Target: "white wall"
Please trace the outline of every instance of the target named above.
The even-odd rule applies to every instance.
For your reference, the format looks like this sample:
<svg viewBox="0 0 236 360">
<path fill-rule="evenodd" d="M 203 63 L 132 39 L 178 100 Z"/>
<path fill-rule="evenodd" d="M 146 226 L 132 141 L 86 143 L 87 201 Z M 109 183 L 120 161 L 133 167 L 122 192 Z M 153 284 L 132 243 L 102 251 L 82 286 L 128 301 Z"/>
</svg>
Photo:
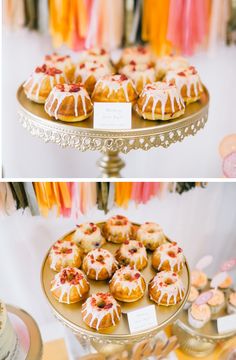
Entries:
<svg viewBox="0 0 236 360">
<path fill-rule="evenodd" d="M 101 210 L 94 209 L 86 216 L 82 217 L 80 221 L 90 220 L 97 221 L 102 220 L 115 213 L 121 213 L 126 215 L 135 222 L 154 221 L 160 223 L 169 237 L 179 243 L 183 248 L 189 263 L 192 267 L 204 254 L 213 254 L 214 262 L 208 269 L 209 276 L 213 275 L 224 261 L 236 256 L 236 183 L 221 184 L 217 183 L 210 183 L 206 189 L 198 188 L 182 195 L 174 194 L 168 194 L 162 199 L 155 198 L 145 205 L 136 206 L 132 203 L 127 210 L 121 209 L 113 209 L 106 217 Z M 40 272 L 42 261 L 50 245 L 62 235 L 74 227 L 73 221 L 69 219 L 63 219 L 32 217 L 26 214 L 22 215 L 18 212 L 12 216 L 0 219 L 0 297 L 5 301 L 22 307 L 31 313 L 39 323 L 44 339 L 61 335 L 61 330 L 51 313 L 42 293 L 40 285 Z M 233 271 L 234 284 L 236 287 L 236 271 Z"/>
<path fill-rule="evenodd" d="M 54 144 L 44 144 L 41 139 L 32 137 L 27 131 L 22 128 L 17 119 L 17 106 L 15 94 L 18 86 L 27 78 L 36 64 L 40 63 L 44 54 L 52 51 L 50 38 L 25 30 L 14 33 L 4 31 L 3 44 L 3 168 L 5 177 L 97 177 L 99 173 L 95 165 L 100 154 L 96 152 L 90 152 L 82 153 L 70 148 L 62 149 Z M 211 100 L 209 121 L 204 131 L 200 131 L 196 136 L 185 139 L 184 142 L 173 145 L 167 149 L 153 149 L 147 152 L 139 150 L 131 152 L 124 156 L 127 166 L 123 171 L 123 177 L 222 177 L 221 162 L 218 153 L 218 145 L 222 138 L 227 134 L 235 132 L 235 112 L 234 107 L 236 88 L 236 73 L 235 69 L 236 47 L 231 48 L 221 47 L 214 55 L 200 54 L 194 57 L 192 61 L 199 69 L 203 81 L 210 90 Z"/>
</svg>

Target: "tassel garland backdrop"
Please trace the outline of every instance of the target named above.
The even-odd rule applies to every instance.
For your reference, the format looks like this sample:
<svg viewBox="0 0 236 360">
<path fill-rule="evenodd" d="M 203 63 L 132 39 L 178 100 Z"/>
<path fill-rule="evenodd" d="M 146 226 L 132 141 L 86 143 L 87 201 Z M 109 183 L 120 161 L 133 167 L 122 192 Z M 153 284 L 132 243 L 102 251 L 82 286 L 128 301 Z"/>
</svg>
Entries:
<svg viewBox="0 0 236 360">
<path fill-rule="evenodd" d="M 205 187 L 207 183 L 184 182 L 180 183 L 134 182 L 78 182 L 36 182 L 32 183 L 15 182 L 7 183 L 0 183 L 0 216 L 8 216 L 20 209 L 24 210 L 29 209 L 32 215 L 41 215 L 45 217 L 52 216 L 70 217 L 77 220 L 80 216 L 86 214 L 95 207 L 107 213 L 114 207 L 122 207 L 126 209 L 132 201 L 138 206 L 140 204 L 145 204 L 154 197 L 158 197 L 161 201 L 167 192 L 182 194 L 196 187 Z"/>
<path fill-rule="evenodd" d="M 5 25 L 9 28 L 14 30 L 25 27 L 31 30 L 37 30 L 43 33 L 51 33 L 53 47 L 57 48 L 65 44 L 72 50 L 77 51 L 85 48 L 102 47 L 108 50 L 112 50 L 121 46 L 143 42 L 148 42 L 155 53 L 159 55 L 178 53 L 186 55 L 191 55 L 198 50 L 205 48 L 214 49 L 219 42 L 236 43 L 236 10 L 235 0 L 118 0 L 114 1 L 108 0 L 3 0 L 3 17 Z"/>
</svg>

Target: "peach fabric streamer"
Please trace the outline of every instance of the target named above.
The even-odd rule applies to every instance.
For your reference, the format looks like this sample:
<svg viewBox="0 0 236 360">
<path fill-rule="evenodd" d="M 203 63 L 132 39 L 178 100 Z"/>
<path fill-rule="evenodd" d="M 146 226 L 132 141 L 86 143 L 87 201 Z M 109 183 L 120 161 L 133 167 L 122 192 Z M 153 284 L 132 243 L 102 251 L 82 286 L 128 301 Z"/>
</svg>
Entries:
<svg viewBox="0 0 236 360">
<path fill-rule="evenodd" d="M 211 0 L 211 14 L 209 28 L 209 38 L 208 47 L 210 52 L 214 52 L 218 43 L 221 42 L 225 41 L 226 37 L 227 22 L 228 22 L 230 15 L 230 2 L 225 0 L 226 1 L 218 0 Z"/>
<path fill-rule="evenodd" d="M 3 16 L 3 22 L 9 27 L 13 29 L 16 29 L 21 27 L 24 25 L 25 19 L 24 0 L 5 0 L 2 2 Z"/>
<path fill-rule="evenodd" d="M 84 44 L 86 35 L 88 31 L 89 13 L 91 4 L 91 0 L 49 0 L 49 27 L 53 42 L 54 47 L 59 47 L 65 43 L 74 50 L 78 50 L 84 48 Z"/>
<path fill-rule="evenodd" d="M 9 184 L 8 183 L 0 182 L 0 215 L 11 215 L 15 210 L 16 212 L 16 201 L 15 201 Z"/>
<path fill-rule="evenodd" d="M 180 52 L 186 55 L 192 55 L 198 46 L 202 44 L 206 39 L 208 27 L 209 7 L 208 0 L 170 0 L 169 18 L 168 20 L 167 39 L 171 41 L 173 48 L 176 52 Z"/>
<path fill-rule="evenodd" d="M 91 15 L 89 24 L 87 37 L 85 43 L 85 48 L 99 47 L 103 47 L 109 50 L 115 49 L 121 45 L 122 38 L 123 34 L 123 18 L 124 14 L 123 9 L 123 1 L 121 0 L 112 1 L 108 0 L 94 0 L 92 6 L 91 11 Z"/>
<path fill-rule="evenodd" d="M 142 35 L 142 39 L 145 41 L 149 41 L 151 46 L 153 50 L 156 54 L 161 55 L 171 52 L 171 45 L 170 41 L 166 37 L 168 25 L 169 15 L 169 10 L 170 0 L 144 0 L 143 7 L 143 12 Z"/>
<path fill-rule="evenodd" d="M 131 199 L 132 183 L 128 182 L 119 182 L 115 183 L 115 201 L 118 206 L 122 207 L 127 208 L 130 200 Z"/>
</svg>

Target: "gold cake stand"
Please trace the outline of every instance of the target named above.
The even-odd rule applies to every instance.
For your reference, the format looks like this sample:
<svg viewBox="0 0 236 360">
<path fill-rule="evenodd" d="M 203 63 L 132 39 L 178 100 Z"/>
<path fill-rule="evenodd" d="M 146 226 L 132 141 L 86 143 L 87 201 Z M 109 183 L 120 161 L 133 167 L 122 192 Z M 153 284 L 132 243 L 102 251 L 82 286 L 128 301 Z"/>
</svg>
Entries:
<svg viewBox="0 0 236 360">
<path fill-rule="evenodd" d="M 37 324 L 30 314 L 29 315 L 26 311 L 14 306 L 8 304 L 6 306 L 8 313 L 16 315 L 17 317 L 21 319 L 27 328 L 29 334 L 30 340 L 30 344 L 28 352 L 26 358 L 26 360 L 38 360 L 42 359 L 43 351 L 43 345 L 41 335 Z"/>
<path fill-rule="evenodd" d="M 204 327 L 200 329 L 196 329 L 190 326 L 188 322 L 188 311 L 186 310 L 182 311 L 173 326 L 173 334 L 177 336 L 181 349 L 188 354 L 192 356 L 199 357 L 204 357 L 208 355 L 213 352 L 217 344 L 230 338 L 236 336 L 236 332 L 234 331 L 222 334 L 219 334 L 217 330 L 217 325 L 216 321 L 218 317 L 229 315 L 224 307 L 219 313 L 212 318 Z M 204 291 L 210 288 L 210 279 L 208 282 L 208 287 Z"/>
<path fill-rule="evenodd" d="M 208 90 L 204 87 L 204 91 L 200 100 L 187 106 L 184 115 L 177 119 L 169 121 L 149 121 L 142 119 L 134 110 L 132 116 L 132 128 L 128 130 L 104 130 L 94 129 L 93 124 L 93 116 L 84 121 L 75 123 L 69 123 L 58 121 L 49 117 L 44 110 L 44 106 L 30 101 L 25 95 L 21 84 L 17 92 L 17 97 L 19 105 L 19 118 L 21 123 L 33 136 L 37 136 L 46 142 L 52 142 L 64 147 L 72 147 L 80 151 L 95 150 L 103 153 L 102 158 L 98 161 L 98 165 L 101 171 L 103 177 L 120 177 L 120 171 L 125 165 L 124 161 L 119 157 L 119 153 L 127 153 L 131 150 L 141 149 L 146 151 L 154 147 L 167 147 L 174 143 L 181 141 L 186 137 L 190 135 L 194 135 L 205 126 L 208 118 L 209 96 Z"/>
<path fill-rule="evenodd" d="M 118 326 L 102 331 L 97 331 L 90 328 L 82 321 L 81 310 L 82 304 L 78 303 L 69 305 L 60 303 L 54 298 L 50 291 L 50 284 L 56 273 L 50 269 L 48 252 L 42 264 L 41 275 L 41 283 L 44 294 L 54 314 L 63 324 L 67 326 L 83 341 L 87 341 L 98 349 L 103 348 L 103 352 L 116 349 L 116 346 L 125 346 L 130 345 L 148 338 L 153 338 L 157 333 L 175 320 L 179 316 L 188 297 L 190 289 L 190 276 L 189 267 L 186 261 L 181 273 L 181 277 L 185 287 L 185 294 L 182 302 L 174 306 L 161 306 L 155 305 L 158 325 L 153 328 L 133 334 L 130 334 L 126 312 L 134 310 L 156 303 L 150 301 L 146 290 L 144 297 L 138 301 L 133 303 L 124 303 L 120 302 L 122 310 L 122 317 Z M 109 291 L 108 281 L 95 281 L 89 280 L 90 284 L 90 294 L 98 292 L 105 292 Z M 152 254 L 148 253 L 149 265 L 141 272 L 147 284 L 156 273 L 151 266 L 150 258 Z M 116 244 L 106 243 L 103 247 L 114 254 L 117 249 L 120 245 Z M 60 238 L 70 240 L 75 232 L 73 231 Z M 103 223 L 97 224 L 102 227 Z"/>
</svg>

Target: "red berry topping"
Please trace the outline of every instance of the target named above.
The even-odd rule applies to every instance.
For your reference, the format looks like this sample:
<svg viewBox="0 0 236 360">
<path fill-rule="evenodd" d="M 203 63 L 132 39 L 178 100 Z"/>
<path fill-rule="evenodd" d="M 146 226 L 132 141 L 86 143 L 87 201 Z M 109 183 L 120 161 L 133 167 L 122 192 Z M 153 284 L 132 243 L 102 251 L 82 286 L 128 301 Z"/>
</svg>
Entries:
<svg viewBox="0 0 236 360">
<path fill-rule="evenodd" d="M 137 273 L 134 275 L 135 279 L 137 279 L 141 276 L 139 275 L 141 274 Z"/>
<path fill-rule="evenodd" d="M 80 66 L 80 70 L 81 69 L 85 68 L 85 64 L 83 63 L 81 64 L 80 64 L 79 68 Z"/>
<path fill-rule="evenodd" d="M 50 68 L 48 68 L 45 73 L 50 76 L 54 76 L 58 74 L 62 74 L 62 71 L 54 67 Z"/>
<path fill-rule="evenodd" d="M 106 50 L 102 48 L 100 52 L 101 55 L 105 55 L 106 54 Z"/>
<path fill-rule="evenodd" d="M 105 305 L 104 308 L 104 309 L 108 309 L 112 308 L 113 304 L 111 303 L 109 303 Z"/>
<path fill-rule="evenodd" d="M 46 64 L 44 64 L 40 67 L 36 67 L 35 72 L 38 73 L 42 73 L 40 72 L 45 73 L 47 69 L 47 68 Z"/>
<path fill-rule="evenodd" d="M 62 62 L 67 58 L 65 56 L 61 57 L 60 56 L 57 60 L 58 62 Z"/>
<path fill-rule="evenodd" d="M 126 240 L 125 239 L 124 244 L 128 245 L 130 243 L 128 242 L 130 241 Z"/>
<path fill-rule="evenodd" d="M 190 66 L 189 68 L 190 72 L 191 70 L 193 75 L 198 73 L 197 72 L 197 71 L 195 67 L 194 66 Z"/>
<path fill-rule="evenodd" d="M 137 49 L 138 52 L 142 54 L 148 53 L 147 52 L 147 51 L 144 47 L 140 46 L 138 46 Z"/>
<path fill-rule="evenodd" d="M 187 75 L 183 72 L 179 72 L 177 75 L 185 77 Z"/>
<path fill-rule="evenodd" d="M 120 80 L 123 81 L 128 80 L 127 76 L 123 74 L 120 75 Z M 122 216 L 122 218 L 123 218 L 123 217 Z"/>
<path fill-rule="evenodd" d="M 135 66 L 136 64 L 136 63 L 133 59 L 131 62 L 130 60 L 130 65 L 131 65 Z"/>
<path fill-rule="evenodd" d="M 77 92 L 81 89 L 81 85 L 77 84 L 72 84 L 71 83 L 69 92 Z"/>
<path fill-rule="evenodd" d="M 124 219 L 125 217 L 121 215 L 118 215 L 116 216 L 117 219 L 120 220 Z M 123 76 L 125 76 L 126 79 L 127 79 L 126 76 L 124 75 Z M 122 75 L 121 75 L 122 76 Z"/>
</svg>

